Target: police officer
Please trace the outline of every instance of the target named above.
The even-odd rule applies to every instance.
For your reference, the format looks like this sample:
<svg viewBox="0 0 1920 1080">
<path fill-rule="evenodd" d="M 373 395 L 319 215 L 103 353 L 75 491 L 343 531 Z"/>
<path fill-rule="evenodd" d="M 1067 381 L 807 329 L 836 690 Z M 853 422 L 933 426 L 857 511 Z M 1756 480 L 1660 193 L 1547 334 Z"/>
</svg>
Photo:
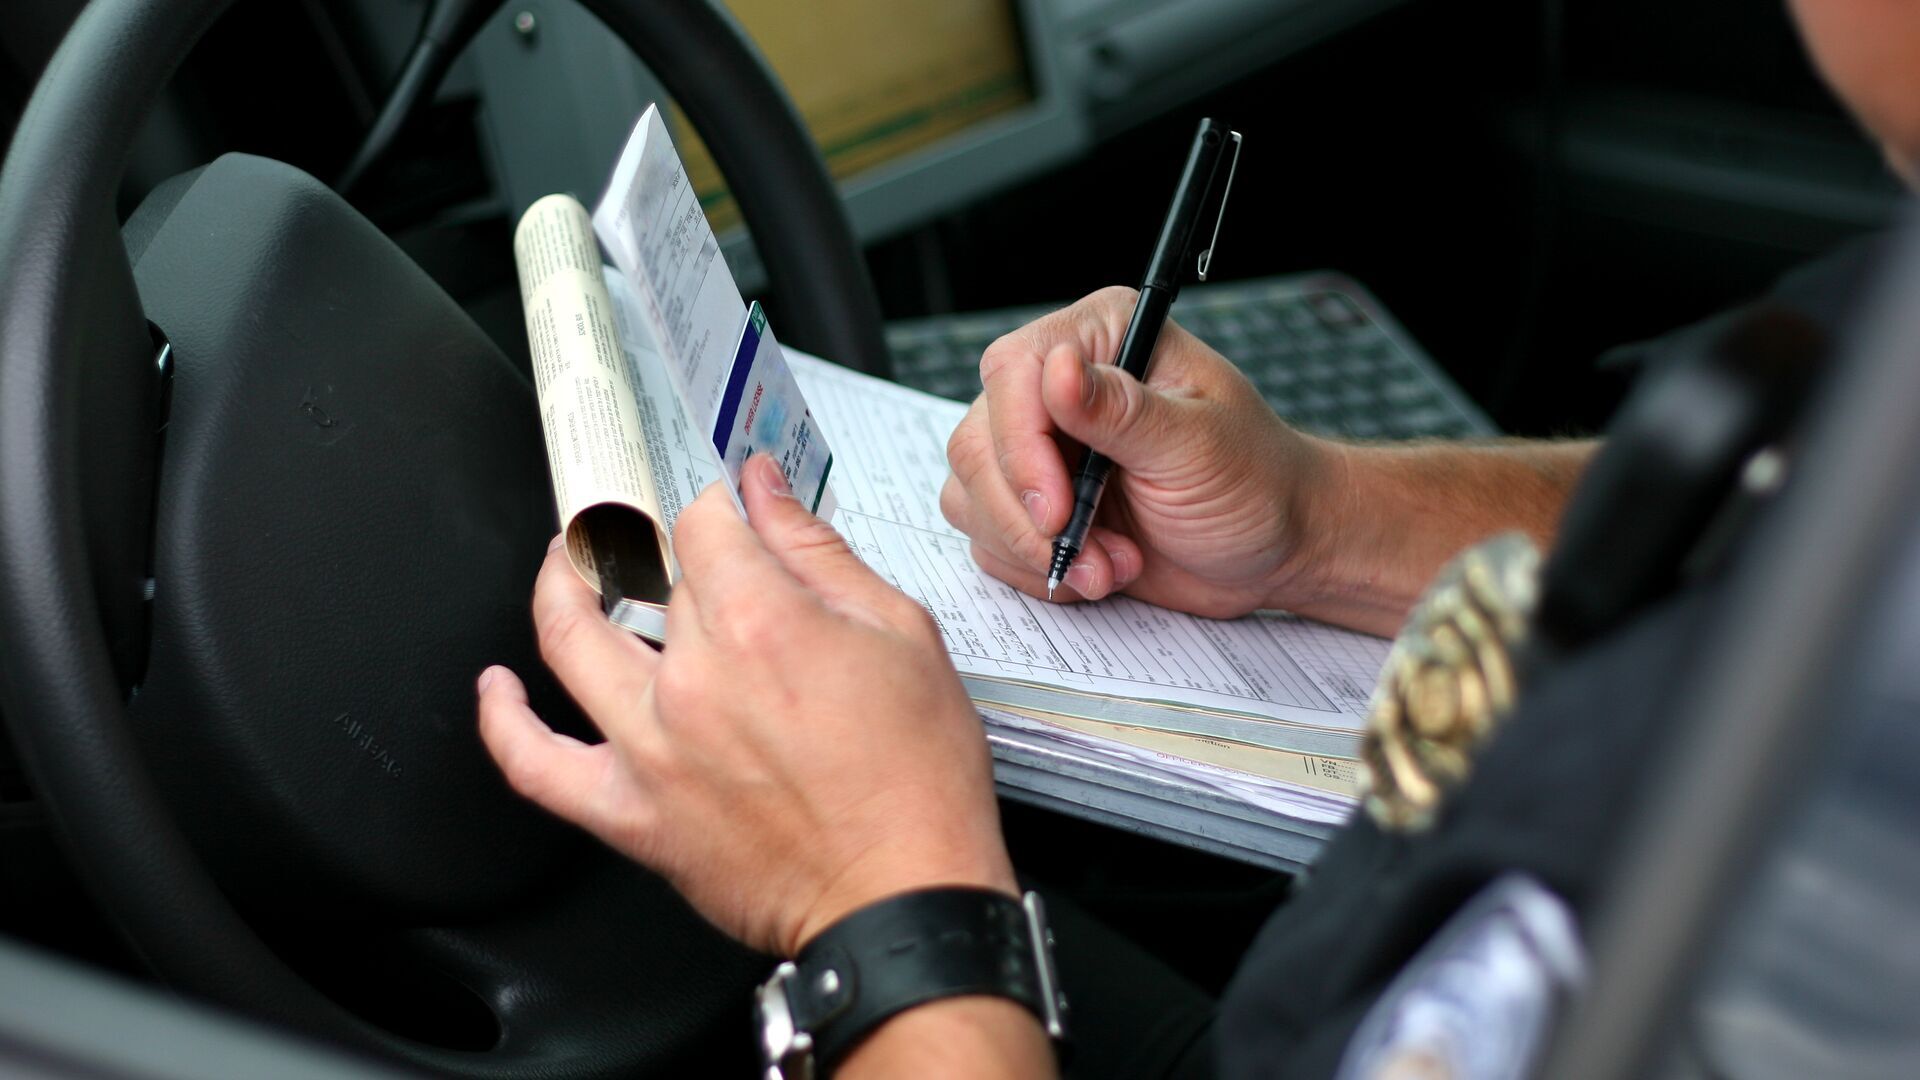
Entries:
<svg viewBox="0 0 1920 1080">
<path fill-rule="evenodd" d="M 678 522 L 685 577 L 668 611 L 671 649 L 659 654 L 608 623 L 561 553 L 549 554 L 533 598 L 544 658 L 608 738 L 592 747 L 550 731 L 530 710 L 520 680 L 497 666 L 479 678 L 479 722 L 486 743 L 515 789 L 664 875 L 715 925 L 753 948 L 814 963 L 778 1002 L 796 1031 L 819 1026 L 817 1051 L 836 1076 L 1048 1076 L 1057 1068 L 1033 985 L 1034 931 L 1000 835 L 987 750 L 977 718 L 925 612 L 864 567 L 834 532 L 793 499 L 768 461 L 752 460 L 742 476 L 743 522 L 723 493 L 707 491 Z M 1132 304 L 1126 289 L 1101 291 L 1000 340 L 982 358 L 983 393 L 952 437 L 943 509 L 988 572 L 1042 597 L 1049 541 L 1070 511 L 1069 477 L 1056 434 L 1103 451 L 1123 468 L 1106 495 L 1108 516 L 1066 579 L 1066 602 L 1121 593 L 1212 617 L 1277 607 L 1376 633 L 1393 634 L 1426 581 L 1459 549 L 1502 530 L 1521 529 L 1544 547 L 1595 443 L 1514 443 L 1485 446 L 1358 447 L 1302 435 L 1280 422 L 1226 359 L 1170 323 L 1146 385 L 1091 360 L 1112 354 Z M 1222 1065 L 1235 1075 L 1330 1072 L 1367 1038 L 1366 1017 L 1455 912 L 1483 902 L 1491 865 L 1526 863 L 1547 895 L 1576 893 L 1602 826 L 1632 790 L 1614 783 L 1585 801 L 1539 799 L 1530 826 L 1467 792 L 1441 835 L 1418 842 L 1360 825 L 1333 844 L 1309 885 L 1259 938 L 1221 1008 L 1216 1053 L 1198 1039 L 1208 1011 L 1183 998 L 1170 1010 L 1193 1018 L 1130 1060 L 1141 1072 Z M 1910 183 L 1920 176 L 1920 7 L 1901 0 L 1793 0 L 1794 11 L 1820 69 Z M 1649 717 L 1696 613 L 1679 604 L 1608 647 L 1593 667 L 1528 701 L 1531 710 Z M 1586 766 L 1536 742 L 1494 745 L 1483 768 L 1523 775 L 1544 792 Z M 885 939 L 922 958 L 921 968 L 850 985 L 820 955 L 851 957 Z M 1623 719 L 1604 743 L 1582 754 L 1628 753 L 1640 728 Z M 1800 293 L 1831 299 L 1840 270 Z"/>
</svg>

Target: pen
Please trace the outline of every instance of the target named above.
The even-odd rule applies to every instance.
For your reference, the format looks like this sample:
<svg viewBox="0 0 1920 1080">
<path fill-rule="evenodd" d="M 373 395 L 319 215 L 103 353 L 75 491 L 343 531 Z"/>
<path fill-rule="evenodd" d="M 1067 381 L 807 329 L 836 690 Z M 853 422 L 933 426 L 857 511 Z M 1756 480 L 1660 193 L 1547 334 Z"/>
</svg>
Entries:
<svg viewBox="0 0 1920 1080">
<path fill-rule="evenodd" d="M 1211 235 L 1205 238 L 1205 247 L 1193 257 L 1198 280 L 1206 279 L 1241 147 L 1242 136 L 1209 118 L 1202 120 L 1191 147 L 1171 205 L 1152 254 L 1135 308 L 1113 363 L 1143 382 L 1159 335 L 1180 287 L 1183 270 L 1200 237 L 1197 227 L 1219 180 L 1218 210 Z M 1074 507 L 1065 529 L 1055 540 L 1047 580 L 1049 600 L 1085 544 L 1112 463 L 1104 454 L 1088 449 L 1074 482 Z"/>
</svg>

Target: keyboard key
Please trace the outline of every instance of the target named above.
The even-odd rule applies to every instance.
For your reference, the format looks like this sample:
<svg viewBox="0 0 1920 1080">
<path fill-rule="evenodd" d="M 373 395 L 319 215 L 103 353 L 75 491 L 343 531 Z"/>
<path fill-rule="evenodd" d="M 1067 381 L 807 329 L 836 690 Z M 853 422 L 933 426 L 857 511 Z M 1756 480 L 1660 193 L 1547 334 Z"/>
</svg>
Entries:
<svg viewBox="0 0 1920 1080">
<path fill-rule="evenodd" d="M 1330 327 L 1345 328 L 1357 325 L 1364 321 L 1364 317 L 1357 307 L 1346 297 L 1338 293 L 1325 292 L 1314 294 L 1311 300 L 1313 310 L 1321 323 Z"/>
<path fill-rule="evenodd" d="M 1429 405 L 1409 411 L 1398 419 L 1406 428 L 1416 431 L 1436 430 L 1449 424 L 1453 419 L 1450 411 L 1438 405 Z"/>
<path fill-rule="evenodd" d="M 1398 379 L 1381 384 L 1380 391 L 1383 400 L 1395 406 L 1404 407 L 1428 398 L 1433 394 L 1431 389 L 1426 383 L 1405 379 Z"/>
<path fill-rule="evenodd" d="M 1283 332 L 1283 322 L 1277 313 L 1268 308 L 1248 308 L 1243 317 L 1249 333 L 1256 336 Z"/>
</svg>

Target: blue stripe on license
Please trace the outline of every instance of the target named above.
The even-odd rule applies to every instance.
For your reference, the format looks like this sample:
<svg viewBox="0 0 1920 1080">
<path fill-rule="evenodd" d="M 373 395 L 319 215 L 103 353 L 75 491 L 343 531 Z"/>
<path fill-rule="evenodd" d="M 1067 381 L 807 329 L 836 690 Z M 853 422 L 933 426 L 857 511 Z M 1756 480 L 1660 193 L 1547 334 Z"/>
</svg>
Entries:
<svg viewBox="0 0 1920 1080">
<path fill-rule="evenodd" d="M 724 461 L 727 452 L 734 419 L 740 407 L 746 386 L 754 366 L 753 361 L 761 340 L 765 317 L 753 318 L 759 307 L 757 300 L 752 305 L 721 401 L 712 436 L 714 445 Z"/>
</svg>

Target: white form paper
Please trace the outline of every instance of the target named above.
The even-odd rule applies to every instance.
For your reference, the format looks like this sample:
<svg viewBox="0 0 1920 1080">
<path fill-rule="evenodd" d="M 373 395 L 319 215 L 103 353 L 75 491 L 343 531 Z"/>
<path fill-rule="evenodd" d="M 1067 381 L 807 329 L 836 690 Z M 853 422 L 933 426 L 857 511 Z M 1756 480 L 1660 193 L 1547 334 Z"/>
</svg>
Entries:
<svg viewBox="0 0 1920 1080">
<path fill-rule="evenodd" d="M 721 397 L 747 313 L 700 203 L 672 146 L 657 106 L 649 106 L 626 146 L 593 217 L 595 232 L 622 273 L 641 287 L 637 291 L 658 325 L 665 328 L 665 340 L 654 343 L 667 361 L 692 417 L 712 417 Z"/>
<path fill-rule="evenodd" d="M 689 417 L 710 434 L 731 489 L 737 493 L 740 471 L 749 455 L 764 451 L 778 464 L 797 496 L 825 519 L 832 517 L 833 501 L 829 480 L 833 458 L 761 309 L 744 303 L 656 106 L 649 106 L 630 135 L 592 219 L 595 232 L 639 301 L 640 321 L 653 329 L 648 337 L 662 356 Z"/>
<path fill-rule="evenodd" d="M 1375 679 L 1388 651 L 1387 641 L 1278 614 L 1222 622 L 1176 613 L 1121 596 L 1093 604 L 1053 605 L 1027 596 L 981 571 L 970 556 L 968 540 L 946 523 L 938 511 L 938 493 L 948 471 L 943 447 L 966 407 L 790 352 L 788 358 L 817 417 L 839 455 L 834 484 L 841 508 L 835 523 L 864 561 L 931 611 L 971 692 L 982 699 L 1060 710 L 1059 702 L 1022 701 L 1018 686 L 995 685 L 1004 679 L 1096 697 L 1136 698 L 1257 717 L 1253 723 L 1194 719 L 1190 729 L 1270 745 L 1273 721 L 1341 733 L 1335 742 L 1288 740 L 1292 748 L 1350 756 Z M 1165 710 L 1128 710 L 1126 702 L 1088 700 L 1090 713 L 1117 722 L 1169 727 Z"/>
</svg>

